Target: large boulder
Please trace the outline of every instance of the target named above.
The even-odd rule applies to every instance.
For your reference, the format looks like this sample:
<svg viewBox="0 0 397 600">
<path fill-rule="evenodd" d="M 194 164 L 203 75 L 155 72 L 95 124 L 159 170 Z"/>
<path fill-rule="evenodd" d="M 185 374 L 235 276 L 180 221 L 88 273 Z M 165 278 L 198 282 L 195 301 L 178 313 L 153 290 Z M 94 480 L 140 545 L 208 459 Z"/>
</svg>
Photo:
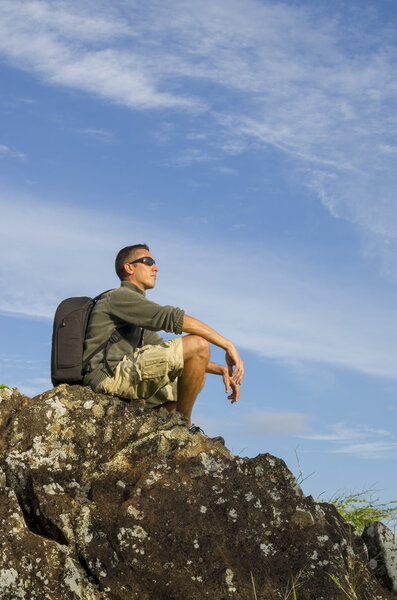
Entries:
<svg viewBox="0 0 397 600">
<path fill-rule="evenodd" d="M 368 522 L 365 527 L 362 536 L 367 546 L 370 562 L 370 567 L 374 572 L 377 577 L 382 584 L 389 589 L 397 593 L 397 541 L 394 535 L 388 527 L 381 522 Z"/>
<path fill-rule="evenodd" d="M 142 600 L 249 600 L 275 600 L 293 596 L 293 585 L 299 600 L 346 600 L 344 589 L 355 599 L 388 600 L 395 596 L 380 585 L 371 572 L 365 546 L 360 536 L 345 522 L 332 505 L 320 504 L 305 496 L 283 461 L 268 454 L 251 459 L 232 456 L 228 449 L 200 433 L 190 434 L 182 415 L 145 410 L 142 404 L 96 394 L 86 387 L 62 385 L 32 399 L 20 395 L 17 390 L 0 392 L 0 485 L 0 515 L 2 522 L 0 541 L 0 599 L 23 598 L 27 599 Z"/>
</svg>

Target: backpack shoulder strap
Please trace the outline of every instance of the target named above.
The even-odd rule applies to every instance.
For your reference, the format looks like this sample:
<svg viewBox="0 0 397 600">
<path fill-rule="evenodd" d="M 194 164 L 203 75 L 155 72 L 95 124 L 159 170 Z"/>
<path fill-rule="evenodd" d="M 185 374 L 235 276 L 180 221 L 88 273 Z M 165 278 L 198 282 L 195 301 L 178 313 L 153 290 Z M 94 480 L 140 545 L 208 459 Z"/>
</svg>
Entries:
<svg viewBox="0 0 397 600">
<path fill-rule="evenodd" d="M 94 303 L 96 303 L 101 297 L 107 293 L 117 288 L 112 288 L 110 289 L 105 291 L 99 294 L 93 298 Z"/>
<path fill-rule="evenodd" d="M 120 340 L 121 336 L 116 328 L 112 333 L 111 336 L 92 352 L 90 354 L 83 362 L 83 372 L 85 371 L 89 363 L 94 356 L 101 351 L 105 349 L 104 363 L 109 375 L 113 377 L 114 373 L 111 368 L 107 361 L 107 351 L 110 345 Z M 93 298 L 94 305 L 102 296 L 116 288 L 112 288 L 99 294 Z"/>
</svg>

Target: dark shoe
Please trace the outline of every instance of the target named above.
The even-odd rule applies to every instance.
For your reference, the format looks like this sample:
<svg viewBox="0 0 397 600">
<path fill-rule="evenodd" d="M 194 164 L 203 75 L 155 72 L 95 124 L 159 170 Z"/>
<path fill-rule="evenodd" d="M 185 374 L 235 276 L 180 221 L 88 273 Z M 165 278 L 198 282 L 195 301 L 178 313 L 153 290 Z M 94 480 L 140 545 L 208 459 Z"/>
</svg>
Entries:
<svg viewBox="0 0 397 600">
<path fill-rule="evenodd" d="M 204 434 L 205 436 L 204 431 L 198 426 L 193 424 L 188 428 L 189 432 L 194 434 L 199 432 Z M 222 444 L 223 445 L 225 445 L 225 441 L 223 437 L 221 436 L 215 436 L 217 437 L 209 438 L 214 442 L 218 442 Z"/>
</svg>

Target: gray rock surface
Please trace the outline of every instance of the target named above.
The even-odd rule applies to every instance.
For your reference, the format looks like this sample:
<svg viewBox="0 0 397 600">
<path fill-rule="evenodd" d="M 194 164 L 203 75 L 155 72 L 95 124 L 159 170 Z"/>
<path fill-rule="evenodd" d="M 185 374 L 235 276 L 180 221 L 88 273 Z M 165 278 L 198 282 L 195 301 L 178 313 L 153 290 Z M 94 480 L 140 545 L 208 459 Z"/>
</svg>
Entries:
<svg viewBox="0 0 397 600">
<path fill-rule="evenodd" d="M 139 402 L 131 403 L 92 392 L 89 388 L 62 385 L 32 399 L 20 395 L 17 391 L 0 390 L 0 515 L 0 599 L 53 600 L 77 599 L 92 600 L 229 600 L 248 600 L 254 597 L 254 585 L 258 600 L 277 600 L 292 596 L 292 582 L 299 600 L 346 600 L 346 595 L 331 579 L 330 574 L 351 594 L 354 574 L 354 592 L 360 600 L 389 600 L 394 596 L 381 586 L 369 568 L 365 546 L 360 536 L 346 524 L 332 505 L 320 504 L 305 496 L 283 461 L 268 454 L 251 459 L 232 456 L 228 449 L 201 434 L 190 434 L 181 415 L 145 410 Z"/>
<path fill-rule="evenodd" d="M 381 522 L 372 522 L 366 524 L 362 536 L 367 546 L 370 562 L 370 567 L 375 573 L 382 585 L 397 593 L 397 541 L 390 529 Z"/>
</svg>

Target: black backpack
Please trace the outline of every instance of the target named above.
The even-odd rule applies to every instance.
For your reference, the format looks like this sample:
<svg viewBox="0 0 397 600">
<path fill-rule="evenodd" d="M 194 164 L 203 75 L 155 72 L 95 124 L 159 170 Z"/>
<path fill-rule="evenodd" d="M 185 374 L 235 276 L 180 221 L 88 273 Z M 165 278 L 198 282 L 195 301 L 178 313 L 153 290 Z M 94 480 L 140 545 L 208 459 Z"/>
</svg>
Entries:
<svg viewBox="0 0 397 600">
<path fill-rule="evenodd" d="M 76 297 L 63 300 L 59 305 L 55 314 L 53 328 L 51 362 L 51 379 L 54 386 L 64 383 L 73 384 L 82 384 L 85 368 L 94 355 L 103 349 L 108 344 L 118 340 L 116 335 L 112 334 L 111 338 L 105 342 L 91 353 L 83 363 L 83 355 L 84 343 L 89 317 L 96 302 L 106 291 L 94 298 L 84 297 Z"/>
</svg>

